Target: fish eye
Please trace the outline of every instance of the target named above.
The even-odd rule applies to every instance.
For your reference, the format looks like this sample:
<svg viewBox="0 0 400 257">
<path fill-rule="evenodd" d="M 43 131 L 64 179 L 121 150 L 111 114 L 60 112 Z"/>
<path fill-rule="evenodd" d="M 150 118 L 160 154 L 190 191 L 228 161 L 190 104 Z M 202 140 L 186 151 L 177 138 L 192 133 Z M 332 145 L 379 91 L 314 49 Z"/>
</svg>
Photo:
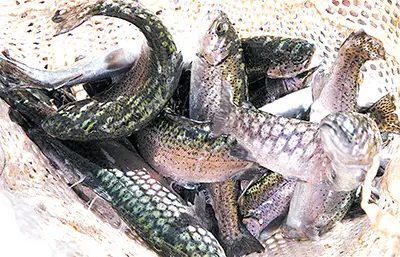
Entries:
<svg viewBox="0 0 400 257">
<path fill-rule="evenodd" d="M 216 27 L 216 33 L 218 36 L 222 36 L 226 33 L 228 29 L 228 25 L 225 23 L 219 23 Z"/>
</svg>

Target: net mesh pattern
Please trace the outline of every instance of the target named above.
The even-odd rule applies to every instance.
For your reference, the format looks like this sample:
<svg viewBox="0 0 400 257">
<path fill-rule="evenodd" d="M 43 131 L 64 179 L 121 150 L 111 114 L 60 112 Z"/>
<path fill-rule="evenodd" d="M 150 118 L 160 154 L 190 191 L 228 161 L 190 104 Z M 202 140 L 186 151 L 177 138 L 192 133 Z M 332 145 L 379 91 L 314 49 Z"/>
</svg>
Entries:
<svg viewBox="0 0 400 257">
<path fill-rule="evenodd" d="M 193 0 L 150 0 L 142 3 L 159 17 L 169 29 L 186 59 L 190 59 L 197 46 L 198 33 L 203 29 L 202 20 L 209 10 L 220 9 L 227 13 L 242 38 L 267 34 L 277 36 L 303 38 L 315 44 L 317 48 L 312 65 L 321 64 L 323 69 L 329 70 L 343 41 L 354 30 L 363 29 L 369 34 L 382 40 L 388 54 L 386 60 L 368 62 L 362 69 L 363 82 L 360 95 L 371 96 L 382 95 L 387 92 L 392 92 L 398 99 L 398 87 L 400 75 L 400 67 L 397 60 L 400 60 L 400 5 L 399 1 L 355 0 L 351 1 L 295 0 L 288 1 L 268 0 L 199 1 Z M 97 245 L 97 256 L 121 256 L 122 251 L 129 256 L 147 254 L 146 250 L 124 235 L 121 229 L 112 228 L 93 215 L 62 181 L 38 148 L 28 139 L 22 130 L 9 119 L 7 105 L 1 102 L 1 141 L 7 161 L 6 167 L 2 174 L 3 187 L 0 196 L 4 198 L 3 204 L 22 205 L 28 210 L 33 210 L 40 217 L 41 231 L 49 229 L 57 235 L 51 240 L 44 240 L 55 252 L 64 248 L 59 245 L 71 245 L 69 255 L 80 256 L 89 256 L 93 253 L 87 245 Z M 43 69 L 58 69 L 73 64 L 77 56 L 97 56 L 119 47 L 132 47 L 143 40 L 141 33 L 133 26 L 122 20 L 104 17 L 94 17 L 80 27 L 66 34 L 54 37 L 55 31 L 51 18 L 56 10 L 87 2 L 87 0 L 58 1 L 54 0 L 2 0 L 0 4 L 0 41 L 2 50 L 8 49 L 12 57 L 30 66 Z M 391 246 L 396 238 L 386 236 L 370 225 L 366 216 L 359 218 L 345 221 L 317 242 L 289 242 L 278 236 L 267 241 L 268 249 L 263 255 L 284 255 L 292 253 L 303 255 L 314 253 L 327 256 L 362 256 L 366 254 L 379 256 L 390 255 L 393 250 Z M 21 224 L 30 225 L 26 221 L 30 216 L 25 217 L 16 215 L 16 219 Z M 25 237 L 33 238 L 37 235 L 27 233 Z M 51 210 L 50 214 L 41 210 Z M 396 146 L 392 152 L 398 151 Z M 397 211 L 391 215 L 399 215 Z M 133 251 L 132 245 L 137 246 Z"/>
</svg>

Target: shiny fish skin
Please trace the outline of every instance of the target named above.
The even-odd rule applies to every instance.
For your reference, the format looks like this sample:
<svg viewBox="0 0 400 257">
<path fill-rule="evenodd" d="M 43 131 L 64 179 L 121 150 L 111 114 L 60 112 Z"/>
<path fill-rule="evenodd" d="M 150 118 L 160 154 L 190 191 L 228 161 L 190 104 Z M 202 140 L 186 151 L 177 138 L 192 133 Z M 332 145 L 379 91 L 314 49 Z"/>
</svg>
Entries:
<svg viewBox="0 0 400 257">
<path fill-rule="evenodd" d="M 242 57 L 241 43 L 235 29 L 226 14 L 216 9 L 212 22 L 205 34 L 202 36 L 196 58 L 192 64 L 190 88 L 189 109 L 189 117 L 196 120 L 205 121 L 213 120 L 214 113 L 218 110 L 221 99 L 221 88 L 225 85 L 230 87 L 233 93 L 233 101 L 238 104 L 247 100 L 248 96 L 247 90 L 248 84 Z M 265 248 L 246 230 L 239 217 L 237 202 L 238 193 L 237 182 L 232 179 L 222 182 L 209 185 L 208 190 L 211 196 L 216 217 L 219 229 L 219 238 L 226 252 L 227 256 L 240 256 L 254 252 L 260 252 Z"/>
<path fill-rule="evenodd" d="M 158 18 L 150 13 L 135 1 L 112 0 L 114 1 L 99 1 L 93 4 L 81 5 L 68 10 L 58 11 L 52 20 L 59 23 L 58 34 L 65 33 L 78 26 L 91 17 L 97 15 L 104 15 L 124 19 L 138 27 L 146 37 L 148 47 L 143 47 L 138 59 L 138 64 L 129 71 L 120 83 L 94 99 L 80 101 L 66 105 L 58 111 L 58 115 L 51 116 L 43 122 L 43 128 L 50 134 L 61 139 L 66 139 L 80 141 L 117 138 L 129 135 L 133 132 L 144 126 L 158 114 L 172 95 L 177 85 L 182 66 L 182 56 L 177 50 L 170 34 Z"/>
<path fill-rule="evenodd" d="M 218 113 L 215 117 L 212 129 L 214 135 L 231 134 L 246 151 L 239 149 L 231 151 L 232 155 L 248 159 L 257 162 L 262 166 L 288 177 L 292 177 L 315 184 L 326 184 L 327 188 L 346 191 L 355 189 L 359 184 L 365 173 L 372 163 L 372 159 L 380 149 L 381 141 L 376 124 L 368 117 L 362 114 L 334 114 L 327 117 L 325 121 L 320 124 L 325 126 L 322 132 L 317 124 L 290 118 L 281 117 L 260 111 L 250 106 L 244 105 L 240 107 L 236 106 L 232 103 L 229 87 L 224 87 L 224 100 Z M 359 164 L 355 163 L 346 168 L 353 156 L 358 157 L 365 154 L 364 162 Z M 349 175 L 349 167 L 352 171 Z M 353 129 L 358 126 L 358 130 Z M 320 135 L 329 135 L 325 137 Z"/>
<path fill-rule="evenodd" d="M 311 110 L 311 121 L 318 122 L 329 113 L 340 112 L 350 112 L 357 111 L 357 100 L 360 84 L 359 76 L 362 65 L 368 60 L 385 59 L 385 51 L 383 44 L 380 40 L 366 34 L 362 29 L 351 34 L 341 46 L 337 57 L 333 65 L 329 75 L 323 75 L 327 77 L 319 80 L 322 85 L 313 84 L 314 89 L 313 96 L 315 100 Z"/>
<path fill-rule="evenodd" d="M 16 60 L 12 59 L 7 55 L 4 56 L 0 55 L 0 66 L 2 70 L 9 70 L 8 74 L 14 74 L 19 77 L 17 78 L 18 84 L 9 86 L 21 88 L 39 88 L 51 90 L 66 86 L 69 86 L 90 81 L 98 80 L 110 77 L 114 77 L 129 70 L 134 65 L 137 55 L 121 48 L 119 48 L 110 52 L 103 56 L 94 60 L 80 61 L 72 65 L 65 69 L 59 70 L 54 70 L 36 69 L 28 66 Z"/>
<path fill-rule="evenodd" d="M 314 73 L 319 67 L 314 67 L 299 74 L 294 77 L 290 78 L 281 78 L 277 79 L 265 78 L 265 80 L 261 80 L 249 85 L 249 102 L 253 104 L 255 108 L 260 108 L 269 103 L 271 103 L 277 99 L 283 97 L 288 94 L 295 92 L 304 88 L 309 84 Z"/>
<path fill-rule="evenodd" d="M 239 174 L 252 167 L 254 163 L 245 161 L 234 157 L 229 157 L 229 148 L 233 146 L 234 140 L 226 136 L 222 136 L 214 139 L 210 135 L 209 124 L 205 123 L 200 123 L 189 119 L 168 114 L 163 114 L 144 128 L 133 134 L 132 138 L 135 143 L 140 154 L 151 166 L 161 174 L 165 176 L 173 179 L 180 183 L 200 183 L 220 182 Z"/>
<path fill-rule="evenodd" d="M 234 102 L 239 103 L 248 98 L 247 87 L 247 79 L 244 64 L 242 60 L 242 53 L 241 42 L 232 24 L 224 13 L 220 11 L 216 11 L 222 14 L 216 14 L 219 18 L 214 20 L 205 34 L 200 41 L 199 50 L 192 64 L 190 85 L 189 116 L 192 120 L 207 121 L 212 120 L 214 113 L 217 109 L 220 101 L 220 87 L 226 83 L 230 86 L 234 95 Z M 219 29 L 224 30 L 219 33 Z"/>
<path fill-rule="evenodd" d="M 239 198 L 238 202 L 240 211 L 243 218 L 243 222 L 252 235 L 257 238 L 260 238 L 260 233 L 276 219 L 286 216 L 289 209 L 289 204 L 292 197 L 296 182 L 297 180 L 287 179 L 276 173 L 268 172 L 247 187 Z"/>
<path fill-rule="evenodd" d="M 247 38 L 242 40 L 244 63 L 245 63 L 247 72 L 256 78 L 262 78 L 266 75 L 270 78 L 288 78 L 296 76 L 307 68 L 311 62 L 312 57 L 316 49 L 314 45 L 302 39 L 285 38 L 270 36 L 257 37 Z"/>
<path fill-rule="evenodd" d="M 225 256 L 224 251 L 212 234 L 200 226 L 200 222 L 193 218 L 188 211 L 188 208 L 168 189 L 149 176 L 145 169 L 125 172 L 113 169 L 102 169 L 97 172 L 96 176 L 101 182 L 101 184 L 111 197 L 111 201 L 114 207 L 128 224 L 133 225 L 138 234 L 154 249 L 162 256 Z"/>
<path fill-rule="evenodd" d="M 238 214 L 237 196 L 239 193 L 239 182 L 234 180 L 228 180 L 221 183 L 214 183 L 208 187 L 212 199 L 212 203 L 219 228 L 219 239 L 226 252 L 227 256 L 241 256 L 249 254 L 253 252 L 260 252 L 264 250 L 263 246 L 249 233 L 242 223 Z"/>
</svg>

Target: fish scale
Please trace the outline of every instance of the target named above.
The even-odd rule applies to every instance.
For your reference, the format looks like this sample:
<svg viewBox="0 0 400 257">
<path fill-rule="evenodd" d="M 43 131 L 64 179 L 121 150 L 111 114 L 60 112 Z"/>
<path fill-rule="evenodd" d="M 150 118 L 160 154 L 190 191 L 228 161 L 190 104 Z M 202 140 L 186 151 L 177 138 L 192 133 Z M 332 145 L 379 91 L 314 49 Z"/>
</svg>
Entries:
<svg viewBox="0 0 400 257">
<path fill-rule="evenodd" d="M 187 256 L 193 254 L 193 256 L 225 256 L 224 252 L 212 234 L 201 227 L 198 222 L 189 214 L 187 207 L 183 205 L 179 198 L 157 181 L 150 176 L 146 170 L 137 170 L 125 172 L 115 169 L 102 169 L 97 172 L 96 177 L 110 196 L 113 206 L 122 214 L 122 218 L 129 224 L 134 224 L 136 231 L 152 245 L 154 249 L 159 249 L 158 253 L 164 256 Z"/>
<path fill-rule="evenodd" d="M 91 17 L 97 15 L 104 15 L 124 19 L 138 27 L 143 33 L 147 40 L 148 47 L 141 51 L 137 65 L 130 69 L 120 83 L 115 85 L 99 96 L 93 99 L 80 101 L 68 104 L 59 110 L 58 114 L 47 118 L 43 123 L 43 128 L 50 134 L 61 139 L 65 139 L 82 141 L 98 139 L 111 139 L 126 136 L 146 125 L 160 112 L 172 95 L 177 86 L 182 67 L 182 56 L 177 50 L 171 36 L 160 20 L 135 1 L 112 0 L 114 1 L 99 1 L 95 3 L 78 6 L 62 12 L 58 11 L 52 19 L 58 24 L 58 34 L 65 33 L 78 26 Z"/>
</svg>

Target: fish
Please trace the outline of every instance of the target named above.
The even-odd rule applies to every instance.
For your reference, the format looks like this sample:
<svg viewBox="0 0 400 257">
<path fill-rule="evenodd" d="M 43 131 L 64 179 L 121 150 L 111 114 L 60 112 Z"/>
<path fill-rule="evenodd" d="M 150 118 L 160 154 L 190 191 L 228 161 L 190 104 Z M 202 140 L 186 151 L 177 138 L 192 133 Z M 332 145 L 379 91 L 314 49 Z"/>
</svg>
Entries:
<svg viewBox="0 0 400 257">
<path fill-rule="evenodd" d="M 310 117 L 312 121 L 317 121 L 327 113 L 334 113 L 339 111 L 346 112 L 354 112 L 358 111 L 357 102 L 358 93 L 360 86 L 359 74 L 362 65 L 369 60 L 375 60 L 381 58 L 385 59 L 385 51 L 381 41 L 369 35 L 363 31 L 359 30 L 351 33 L 341 46 L 326 83 L 319 93 L 314 89 L 313 93 L 316 100 L 312 107 Z M 320 236 L 331 228 L 338 222 L 342 220 L 352 204 L 356 196 L 356 190 L 348 191 L 333 191 L 323 186 L 303 182 L 299 181 L 296 186 L 295 192 L 290 205 L 290 209 L 288 215 L 284 228 L 285 236 L 292 238 L 317 240 Z M 323 106 L 325 110 L 320 113 L 315 111 L 314 106 L 319 104 Z M 332 138 L 326 140 L 327 147 L 331 148 L 331 144 L 336 144 Z M 363 156 L 360 156 L 352 161 L 356 162 Z M 336 145 L 334 152 L 339 152 Z M 350 131 L 353 127 L 347 126 Z M 383 106 L 383 101 L 378 104 Z M 331 133 L 333 138 L 335 133 Z"/>
<path fill-rule="evenodd" d="M 223 89 L 223 99 L 211 127 L 212 135 L 217 136 L 223 134 L 228 134 L 234 137 L 238 143 L 238 147 L 230 150 L 230 155 L 256 162 L 262 166 L 286 177 L 294 178 L 313 184 L 324 184 L 329 189 L 339 191 L 349 191 L 358 187 L 363 179 L 367 170 L 371 167 L 373 157 L 378 154 L 382 143 L 377 125 L 371 118 L 363 114 L 355 113 L 338 113 L 332 114 L 323 119 L 320 124 L 274 115 L 260 111 L 247 102 L 237 107 L 233 102 L 230 87 L 226 86 Z"/>
<path fill-rule="evenodd" d="M 281 175 L 270 171 L 268 171 L 248 186 L 241 194 L 238 201 L 240 212 L 243 218 L 243 222 L 251 234 L 256 238 L 260 238 L 262 232 L 274 222 L 275 220 L 284 218 L 286 216 L 289 209 L 289 204 L 292 197 L 296 182 L 297 180 L 285 178 Z M 263 233 L 263 237 L 266 237 L 266 233 Z"/>
<path fill-rule="evenodd" d="M 65 69 L 57 70 L 36 69 L 28 66 L 12 58 L 8 52 L 9 51 L 4 51 L 2 55 L 0 55 L 0 66 L 2 70 L 8 70 L 7 74 L 13 74 L 16 78 L 15 83 L 9 87 L 14 88 L 37 88 L 51 90 L 55 90 L 64 87 L 71 86 L 77 84 L 100 80 L 108 78 L 118 81 L 122 75 L 135 65 L 135 61 L 137 61 L 137 53 L 134 53 L 123 48 L 118 48 L 96 59 L 90 60 L 79 61 Z"/>
<path fill-rule="evenodd" d="M 244 61 L 248 75 L 253 77 L 252 83 L 256 80 L 263 79 L 266 77 L 276 79 L 279 78 L 289 78 L 297 76 L 301 72 L 305 71 L 310 64 L 314 53 L 316 49 L 314 44 L 302 39 L 289 38 L 269 36 L 265 35 L 265 36 L 246 38 L 242 40 L 243 53 Z"/>
<path fill-rule="evenodd" d="M 221 100 L 221 87 L 225 85 L 231 87 L 233 94 L 233 101 L 238 104 L 248 99 L 248 86 L 246 73 L 242 55 L 241 41 L 233 25 L 226 14 L 222 11 L 216 10 L 209 26 L 205 33 L 201 36 L 197 53 L 195 58 L 192 63 L 190 86 L 189 109 L 189 117 L 192 119 L 205 122 L 212 120 Z M 219 183 L 209 184 L 207 188 L 210 194 L 212 203 L 217 221 L 219 230 L 219 237 L 221 244 L 224 248 L 227 256 L 240 256 L 249 254 L 253 252 L 262 252 L 264 248 L 257 239 L 250 234 L 242 223 L 238 212 L 237 199 L 239 193 L 238 188 L 238 182 L 234 179 L 229 179 Z"/>
<path fill-rule="evenodd" d="M 52 19 L 57 25 L 57 35 L 67 32 L 80 25 L 93 16 L 98 15 L 116 17 L 127 21 L 138 27 L 147 39 L 137 59 L 137 64 L 128 71 L 122 81 L 105 92 L 92 99 L 87 99 L 67 104 L 58 110 L 57 114 L 49 117 L 44 120 L 42 125 L 45 131 L 51 135 L 60 139 L 80 141 L 99 140 L 120 138 L 128 135 L 146 125 L 159 114 L 171 97 L 178 84 L 178 80 L 182 70 L 182 54 L 177 49 L 171 35 L 156 15 L 152 14 L 136 1 L 120 0 L 102 1 L 78 5 L 67 10 L 58 10 Z"/>
<path fill-rule="evenodd" d="M 307 70 L 299 74 L 294 77 L 288 78 L 283 78 L 273 79 L 266 77 L 265 80 L 261 80 L 257 83 L 249 84 L 249 102 L 253 104 L 255 108 L 260 108 L 269 103 L 271 103 L 277 99 L 282 97 L 288 94 L 295 92 L 308 86 L 312 78 L 313 74 L 319 67 L 317 66 Z"/>
<path fill-rule="evenodd" d="M 221 182 L 233 177 L 238 176 L 245 171 L 257 166 L 253 163 L 229 156 L 229 149 L 234 143 L 234 139 L 224 135 L 216 138 L 210 137 L 210 127 L 208 123 L 200 122 L 166 112 L 163 112 L 159 117 L 152 121 L 149 125 L 135 133 L 130 137 L 137 149 L 139 153 L 144 159 L 149 164 L 162 175 L 171 178 L 180 184 Z"/>
<path fill-rule="evenodd" d="M 216 218 L 218 222 L 219 232 L 219 239 L 226 252 L 227 256 L 242 256 L 254 252 L 259 252 L 265 250 L 262 246 L 250 233 L 243 224 L 240 216 L 236 199 L 239 192 L 239 181 L 235 180 L 227 180 L 227 181 L 213 184 L 208 186 L 208 190 L 210 193 L 212 205 L 214 209 Z M 253 239 L 255 240 L 249 240 L 249 238 Z"/>
<path fill-rule="evenodd" d="M 371 60 L 386 59 L 386 52 L 381 41 L 369 35 L 364 30 L 359 30 L 350 34 L 340 47 L 338 55 L 329 74 L 324 78 L 316 78 L 317 82 L 312 84 L 313 90 L 313 97 L 315 100 L 311 108 L 311 121 L 317 122 L 328 114 L 340 111 L 345 112 L 353 112 L 358 110 L 357 105 L 357 100 L 360 84 L 359 76 L 362 65 L 367 61 Z"/>
<path fill-rule="evenodd" d="M 29 123 L 27 133 L 36 142 L 43 153 L 70 173 L 82 175 L 86 178 L 81 182 L 93 187 L 98 194 L 110 203 L 112 207 L 130 228 L 134 229 L 143 240 L 157 253 L 161 256 L 226 256 L 222 247 L 212 233 L 206 230 L 203 225 L 203 221 L 197 217 L 192 206 L 189 206 L 181 199 L 167 186 L 163 182 L 162 178 L 144 162 L 136 152 L 129 150 L 134 148 L 116 141 L 98 142 L 61 141 L 45 133 L 40 125 L 40 120 L 36 115 L 36 111 L 42 108 L 39 117 L 52 111 L 36 99 L 26 90 L 22 92 L 12 92 L 7 94 L 7 101 L 12 104 L 14 110 L 20 112 Z"/>
</svg>

